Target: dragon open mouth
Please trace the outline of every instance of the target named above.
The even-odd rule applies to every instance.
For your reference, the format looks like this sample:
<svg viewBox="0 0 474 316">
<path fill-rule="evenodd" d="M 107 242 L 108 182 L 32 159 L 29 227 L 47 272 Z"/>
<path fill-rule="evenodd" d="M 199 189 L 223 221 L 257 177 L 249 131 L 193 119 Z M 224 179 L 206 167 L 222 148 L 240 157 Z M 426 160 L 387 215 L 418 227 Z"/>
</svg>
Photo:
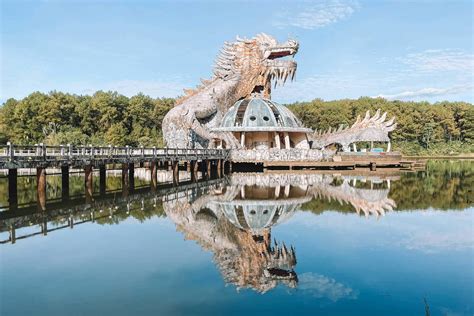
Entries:
<svg viewBox="0 0 474 316">
<path fill-rule="evenodd" d="M 266 67 L 265 71 L 263 75 L 267 80 L 272 81 L 273 79 L 275 87 L 278 84 L 283 85 L 289 77 L 293 80 L 296 72 L 297 66 L 296 62 L 293 59 L 299 48 L 298 42 L 291 40 L 283 45 L 271 48 L 265 54 L 266 58 L 265 63 Z"/>
</svg>

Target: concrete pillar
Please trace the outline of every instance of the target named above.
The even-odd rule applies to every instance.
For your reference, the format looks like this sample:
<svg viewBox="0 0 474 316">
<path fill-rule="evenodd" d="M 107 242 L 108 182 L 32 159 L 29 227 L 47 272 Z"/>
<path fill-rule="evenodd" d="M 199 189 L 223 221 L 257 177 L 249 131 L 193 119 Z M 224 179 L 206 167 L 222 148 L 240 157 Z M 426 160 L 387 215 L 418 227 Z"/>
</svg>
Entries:
<svg viewBox="0 0 474 316">
<path fill-rule="evenodd" d="M 390 152 L 391 150 L 391 143 L 389 140 L 387 147 L 387 152 Z"/>
<path fill-rule="evenodd" d="M 222 175 L 222 170 L 223 166 L 222 159 L 218 159 L 217 162 L 217 176 L 220 178 Z"/>
<path fill-rule="evenodd" d="M 277 185 L 275 188 L 275 194 L 274 192 L 275 196 L 275 199 L 278 199 L 280 195 L 280 185 Z"/>
<path fill-rule="evenodd" d="M 12 244 L 14 244 L 16 241 L 16 230 L 14 226 L 12 225 L 11 224 L 9 232 L 10 234 L 10 238 L 9 238 Z"/>
<path fill-rule="evenodd" d="M 85 166 L 84 170 L 85 176 L 84 180 L 85 182 L 85 192 L 86 202 L 90 202 L 92 201 L 93 191 L 93 169 L 91 165 L 87 165 L 89 166 Z"/>
<path fill-rule="evenodd" d="M 207 161 L 206 159 L 206 172 L 208 179 L 211 175 L 212 167 L 211 162 L 212 161 L 208 159 Z"/>
<path fill-rule="evenodd" d="M 134 163 L 130 163 L 128 167 L 129 168 L 128 172 L 129 178 L 129 189 L 130 191 L 134 191 L 134 167 L 135 167 Z"/>
<path fill-rule="evenodd" d="M 128 164 L 124 163 L 123 165 L 122 163 L 122 192 L 124 196 L 126 196 L 128 195 L 129 181 L 128 168 Z"/>
<path fill-rule="evenodd" d="M 192 162 L 191 160 L 189 166 L 190 164 L 191 180 L 192 182 L 196 182 L 198 177 L 198 162 L 194 160 Z"/>
<path fill-rule="evenodd" d="M 38 169 L 37 167 L 37 173 L 36 177 L 37 181 L 37 204 L 39 209 L 42 210 L 46 210 L 46 169 L 44 168 L 39 167 Z"/>
<path fill-rule="evenodd" d="M 284 134 L 285 145 L 285 149 L 290 149 L 291 146 L 289 134 L 290 133 L 286 132 Z"/>
<path fill-rule="evenodd" d="M 353 143 L 353 151 L 356 152 L 357 152 L 357 150 L 356 143 Z"/>
<path fill-rule="evenodd" d="M 178 161 L 174 161 L 172 162 L 173 180 L 173 185 L 178 185 L 179 181 L 179 163 Z"/>
<path fill-rule="evenodd" d="M 275 148 L 280 149 L 281 149 L 280 138 L 279 133 L 277 132 L 274 133 L 275 143 Z"/>
<path fill-rule="evenodd" d="M 66 166 L 61 166 L 61 194 L 62 200 L 67 200 L 69 197 L 69 166 L 65 165 Z"/>
<path fill-rule="evenodd" d="M 372 171 L 376 171 L 376 163 L 375 162 L 371 162 L 370 165 L 370 170 Z"/>
<path fill-rule="evenodd" d="M 245 132 L 241 132 L 241 145 L 244 149 L 245 145 Z"/>
<path fill-rule="evenodd" d="M 150 183 L 152 190 L 156 190 L 157 186 L 157 163 L 156 161 L 152 161 L 151 164 L 151 176 Z"/>
<path fill-rule="evenodd" d="M 100 196 L 105 195 L 106 191 L 106 165 L 100 165 L 99 168 L 99 186 Z"/>
<path fill-rule="evenodd" d="M 9 208 L 12 209 L 16 209 L 18 204 L 17 191 L 17 169 L 9 169 L 8 172 L 8 196 Z"/>
<path fill-rule="evenodd" d="M 43 223 L 41 225 L 41 231 L 44 236 L 46 236 L 48 232 L 47 224 L 47 220 L 46 217 L 43 221 Z"/>
</svg>

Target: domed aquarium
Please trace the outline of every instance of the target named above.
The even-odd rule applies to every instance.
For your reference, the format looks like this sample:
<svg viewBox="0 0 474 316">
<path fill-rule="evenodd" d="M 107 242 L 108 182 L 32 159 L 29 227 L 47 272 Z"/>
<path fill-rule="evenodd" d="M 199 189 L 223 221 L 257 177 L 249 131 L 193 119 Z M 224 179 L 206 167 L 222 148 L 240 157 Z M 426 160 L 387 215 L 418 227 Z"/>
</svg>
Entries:
<svg viewBox="0 0 474 316">
<path fill-rule="evenodd" d="M 286 107 L 270 100 L 258 97 L 250 98 L 237 101 L 228 111 L 225 115 L 219 127 L 211 129 L 215 132 L 231 132 L 236 138 L 240 140 L 241 147 L 245 149 L 268 149 L 275 148 L 279 149 L 302 148 L 309 148 L 307 134 L 312 132 L 310 128 L 305 128 L 295 115 Z"/>
</svg>

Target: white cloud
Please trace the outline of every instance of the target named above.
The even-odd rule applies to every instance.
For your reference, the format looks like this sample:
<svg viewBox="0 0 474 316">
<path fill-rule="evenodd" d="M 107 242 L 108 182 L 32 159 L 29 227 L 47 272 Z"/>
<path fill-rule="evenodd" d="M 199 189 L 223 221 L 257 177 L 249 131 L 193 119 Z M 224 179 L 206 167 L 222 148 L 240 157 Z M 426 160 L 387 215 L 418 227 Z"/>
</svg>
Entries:
<svg viewBox="0 0 474 316">
<path fill-rule="evenodd" d="M 443 251 L 460 251 L 474 248 L 474 236 L 471 231 L 471 229 L 462 228 L 457 231 L 445 232 L 434 232 L 430 231 L 426 232 L 413 232 L 413 235 L 405 239 L 400 240 L 400 245 L 406 248 L 406 249 L 419 251 L 427 253 L 435 253 Z"/>
<path fill-rule="evenodd" d="M 309 2 L 309 5 L 297 7 L 296 9 L 285 10 L 285 13 L 280 13 L 275 16 L 274 25 L 277 27 L 284 28 L 289 26 L 306 29 L 314 29 L 324 27 L 350 17 L 356 10 L 359 6 L 356 1 L 340 0 L 323 0 L 321 1 Z"/>
<path fill-rule="evenodd" d="M 465 51 L 457 49 L 431 49 L 418 53 L 412 53 L 400 58 L 401 62 L 409 66 L 416 71 L 430 72 L 445 71 L 459 71 L 472 73 L 474 70 L 474 54 L 465 52 Z"/>
<path fill-rule="evenodd" d="M 473 91 L 473 87 L 470 83 L 465 85 L 461 85 L 447 88 L 435 88 L 429 87 L 416 90 L 408 90 L 393 94 L 381 94 L 372 97 L 380 97 L 391 100 L 398 99 L 402 100 L 407 99 L 426 98 L 440 96 L 452 95 L 459 94 L 464 92 Z"/>
<path fill-rule="evenodd" d="M 358 292 L 333 279 L 326 276 L 311 272 L 307 272 L 299 275 L 298 289 L 309 292 L 313 296 L 317 298 L 326 298 L 334 302 L 344 298 L 352 299 L 356 299 L 358 296 Z"/>
</svg>

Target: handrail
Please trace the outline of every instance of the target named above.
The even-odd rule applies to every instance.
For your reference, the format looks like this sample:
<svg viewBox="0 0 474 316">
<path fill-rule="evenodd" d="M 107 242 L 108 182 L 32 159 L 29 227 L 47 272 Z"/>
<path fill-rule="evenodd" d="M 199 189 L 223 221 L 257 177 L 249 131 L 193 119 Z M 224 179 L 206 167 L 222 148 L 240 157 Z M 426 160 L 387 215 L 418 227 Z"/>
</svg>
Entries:
<svg viewBox="0 0 474 316">
<path fill-rule="evenodd" d="M 187 161 L 190 157 L 205 158 L 226 159 L 229 153 L 229 149 L 202 149 L 176 148 L 138 147 L 96 146 L 74 146 L 69 144 L 52 146 L 42 144 L 28 145 L 19 145 L 8 143 L 5 145 L 0 145 L 0 161 L 33 160 L 71 160 L 75 158 L 83 158 L 97 159 L 132 158 L 153 159 L 164 158 L 176 159 L 183 158 Z"/>
</svg>

